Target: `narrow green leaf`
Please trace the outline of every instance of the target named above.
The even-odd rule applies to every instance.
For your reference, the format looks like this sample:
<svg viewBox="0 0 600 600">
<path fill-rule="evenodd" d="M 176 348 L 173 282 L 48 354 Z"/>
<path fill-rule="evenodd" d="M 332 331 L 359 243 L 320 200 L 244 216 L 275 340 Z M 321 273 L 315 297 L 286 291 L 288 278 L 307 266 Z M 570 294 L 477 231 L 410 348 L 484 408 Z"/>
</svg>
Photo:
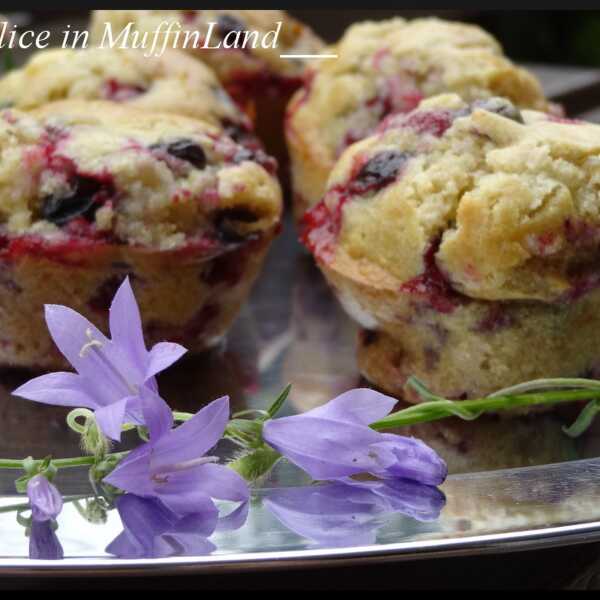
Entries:
<svg viewBox="0 0 600 600">
<path fill-rule="evenodd" d="M 274 418 L 275 416 L 283 406 L 289 395 L 292 385 L 288 384 L 269 408 L 267 411 L 268 415 L 262 418 L 262 420 L 266 420 L 269 418 Z"/>
</svg>

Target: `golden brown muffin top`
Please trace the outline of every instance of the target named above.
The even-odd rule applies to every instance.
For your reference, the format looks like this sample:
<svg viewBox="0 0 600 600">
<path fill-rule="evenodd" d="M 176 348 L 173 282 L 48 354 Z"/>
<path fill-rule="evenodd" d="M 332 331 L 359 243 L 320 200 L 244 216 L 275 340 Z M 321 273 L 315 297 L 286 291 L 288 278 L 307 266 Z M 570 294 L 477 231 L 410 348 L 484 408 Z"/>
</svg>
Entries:
<svg viewBox="0 0 600 600">
<path fill-rule="evenodd" d="M 377 22 L 363 22 L 351 26 L 339 42 L 323 52 L 337 54 L 337 59 L 313 61 L 312 76 L 304 89 L 297 92 L 288 108 L 288 139 L 292 146 L 301 146 L 312 155 L 315 162 L 330 165 L 347 146 L 371 134 L 380 121 L 389 114 L 411 110 L 424 98 L 447 92 L 456 93 L 468 100 L 504 95 L 520 107 L 544 110 L 548 108 L 540 85 L 533 75 L 515 65 L 503 55 L 501 47 L 493 37 L 477 26 L 429 18 L 410 20 L 396 18 Z"/>
<path fill-rule="evenodd" d="M 318 257 L 339 269 L 352 270 L 356 276 L 374 285 L 425 293 L 427 287 L 448 287 L 473 298 L 491 300 L 517 299 L 551 301 L 574 299 L 600 282 L 596 267 L 600 242 L 600 126 L 557 118 L 537 111 L 519 111 L 508 100 L 497 98 L 468 103 L 452 94 L 427 99 L 413 112 L 392 117 L 382 124 L 378 133 L 350 147 L 342 156 L 331 175 L 324 201 L 305 216 L 305 240 Z"/>
<path fill-rule="evenodd" d="M 27 114 L 10 108 L 0 112 L 0 219 L 4 236 L 33 235 L 56 241 L 73 236 L 96 237 L 112 242 L 164 250 L 179 249 L 191 244 L 206 244 L 207 252 L 218 252 L 224 245 L 236 243 L 277 226 L 281 209 L 281 192 L 273 171 L 273 161 L 259 150 L 256 154 L 234 142 L 219 129 L 201 121 L 164 113 L 149 113 L 108 103 L 71 100 L 48 104 Z"/>
<path fill-rule="evenodd" d="M 121 103 L 140 109 L 174 113 L 201 119 L 215 125 L 236 125 L 246 130 L 251 130 L 251 124 L 222 87 L 213 71 L 202 63 L 193 59 L 183 52 L 168 49 L 161 57 L 145 57 L 142 50 L 124 49 L 105 49 L 92 48 L 84 50 L 62 49 L 51 49 L 35 53 L 22 68 L 13 70 L 0 79 L 0 106 L 29 110 L 49 102 L 68 99 L 91 100 L 105 100 Z"/>
</svg>

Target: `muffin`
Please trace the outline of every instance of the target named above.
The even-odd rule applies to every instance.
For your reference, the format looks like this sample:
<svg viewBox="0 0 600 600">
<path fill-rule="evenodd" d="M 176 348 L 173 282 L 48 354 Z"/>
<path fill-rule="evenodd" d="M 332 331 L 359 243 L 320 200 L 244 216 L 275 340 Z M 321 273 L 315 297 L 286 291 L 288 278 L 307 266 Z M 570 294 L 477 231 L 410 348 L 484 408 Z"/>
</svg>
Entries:
<svg viewBox="0 0 600 600">
<path fill-rule="evenodd" d="M 321 199 L 330 172 L 336 160 L 346 147 L 370 135 L 381 120 L 392 113 L 411 111 L 423 98 L 447 92 L 456 93 L 469 100 L 500 95 L 508 98 L 521 107 L 544 110 L 548 107 L 538 81 L 526 71 L 517 67 L 503 56 L 501 48 L 494 38 L 476 26 L 429 18 L 406 21 L 400 17 L 385 21 L 361 23 L 351 26 L 341 40 L 327 51 L 339 55 L 336 60 L 321 60 L 312 65 L 312 73 L 303 89 L 297 92 L 288 106 L 285 124 L 285 132 L 290 155 L 295 212 L 298 218 Z"/>
<path fill-rule="evenodd" d="M 223 128 L 229 136 L 241 143 L 258 147 L 258 139 L 252 134 L 252 121 L 235 103 L 221 85 L 213 71 L 204 64 L 177 50 L 167 50 L 159 57 L 147 57 L 142 50 L 127 49 L 91 48 L 86 50 L 64 49 L 51 49 L 35 53 L 22 68 L 12 70 L 0 80 L 0 107 L 30 110 L 50 102 L 69 99 L 90 100 L 104 100 L 124 104 L 137 109 L 178 114 L 199 119 Z"/>
<path fill-rule="evenodd" d="M 385 120 L 376 134 L 354 145 L 343 154 L 332 173 L 324 199 L 304 215 L 303 238 L 346 309 L 365 329 L 359 341 L 358 359 L 363 375 L 382 389 L 411 401 L 418 400 L 406 385 L 407 376 L 417 375 L 435 392 L 454 399 L 480 397 L 520 381 L 542 377 L 595 376 L 600 364 L 600 273 L 598 266 L 600 239 L 600 126 L 562 119 L 536 111 L 519 111 L 508 99 L 496 98 L 469 103 L 452 93 L 424 100 L 416 110 Z"/>
<path fill-rule="evenodd" d="M 109 103 L 72 100 L 49 104 L 27 113 L 8 108 L 0 114 L 0 365 L 53 368 L 64 364 L 47 333 L 42 311 L 44 303 L 67 304 L 101 326 L 106 324 L 108 306 L 120 282 L 129 274 L 140 307 L 148 343 L 166 339 L 183 343 L 194 353 L 215 344 L 225 333 L 247 295 L 271 241 L 280 226 L 281 192 L 273 173 L 273 161 L 262 152 L 253 153 L 205 122 L 169 114 L 139 111 Z"/>
<path fill-rule="evenodd" d="M 320 39 L 308 28 L 284 12 L 277 10 L 99 10 L 93 12 L 90 28 L 91 38 L 96 44 L 101 44 L 109 26 L 113 39 L 123 31 L 148 35 L 148 46 L 151 46 L 153 33 L 160 28 L 161 23 L 175 23 L 170 43 L 209 65 L 235 100 L 256 120 L 257 131 L 271 153 L 281 158 L 285 145 L 282 139 L 283 113 L 287 102 L 295 90 L 300 87 L 306 69 L 307 61 L 301 58 L 291 59 L 280 58 L 282 54 L 317 54 L 323 45 Z M 282 23 L 276 48 L 268 47 L 223 48 L 213 49 L 202 47 L 210 29 L 209 47 L 220 45 L 228 34 L 231 39 L 236 36 L 236 32 L 257 31 L 261 39 L 270 31 L 276 30 L 278 22 Z M 193 48 L 193 40 L 183 49 L 183 38 L 178 41 L 175 36 L 177 32 L 200 32 L 198 47 Z"/>
</svg>

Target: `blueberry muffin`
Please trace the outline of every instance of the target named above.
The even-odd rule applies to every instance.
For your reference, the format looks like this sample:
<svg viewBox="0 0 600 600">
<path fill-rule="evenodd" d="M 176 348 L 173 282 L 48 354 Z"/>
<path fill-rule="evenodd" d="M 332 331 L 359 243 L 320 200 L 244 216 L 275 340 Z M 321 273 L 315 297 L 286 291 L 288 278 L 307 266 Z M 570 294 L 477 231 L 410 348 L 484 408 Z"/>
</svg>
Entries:
<svg viewBox="0 0 600 600">
<path fill-rule="evenodd" d="M 71 99 L 86 100 L 103 100 L 125 104 L 137 109 L 173 113 L 200 119 L 223 128 L 230 137 L 247 145 L 257 145 L 258 141 L 253 134 L 251 120 L 236 104 L 222 86 L 213 71 L 204 64 L 177 50 L 168 50 L 159 57 L 146 57 L 142 50 L 125 49 L 92 48 L 85 50 L 63 49 L 50 49 L 36 53 L 22 68 L 12 70 L 0 80 L 0 107 L 30 110 L 49 102 Z"/>
<path fill-rule="evenodd" d="M 57 367 L 63 361 L 49 338 L 43 318 L 43 303 L 67 304 L 100 325 L 106 324 L 108 306 L 120 282 L 129 274 L 140 306 L 148 342 L 165 339 L 181 342 L 194 352 L 215 344 L 231 324 L 252 283 L 280 222 L 281 192 L 273 173 L 273 161 L 260 151 L 253 153 L 226 136 L 220 129 L 198 120 L 162 113 L 139 111 L 109 103 L 70 100 L 46 105 L 26 113 L 11 109 L 0 111 L 0 364 L 29 367 Z"/>
<path fill-rule="evenodd" d="M 407 377 L 415 374 L 440 395 L 455 398 L 480 397 L 517 382 L 540 377 L 596 376 L 600 362 L 600 192 L 600 126 L 561 119 L 536 111 L 520 111 L 507 99 L 495 98 L 468 103 L 456 95 L 448 94 L 424 100 L 416 110 L 384 120 L 376 134 L 348 148 L 332 172 L 324 199 L 303 217 L 303 238 L 346 309 L 365 328 L 359 342 L 359 364 L 365 377 L 390 393 L 417 400 L 405 385 Z"/>
<path fill-rule="evenodd" d="M 307 64 L 306 59 L 281 59 L 280 54 L 317 54 L 323 45 L 320 39 L 308 28 L 283 11 L 275 10 L 100 10 L 93 12 L 90 27 L 91 39 L 98 44 L 102 42 L 108 25 L 114 38 L 131 24 L 129 31 L 148 35 L 148 46 L 152 43 L 152 35 L 164 22 L 177 24 L 172 30 L 172 44 L 182 49 L 183 41 L 176 42 L 175 32 L 200 32 L 199 47 L 195 48 L 190 44 L 184 50 L 196 59 L 203 61 L 213 69 L 229 93 L 256 121 L 257 130 L 271 153 L 280 156 L 283 150 L 282 133 L 283 111 L 290 96 L 301 85 Z M 202 47 L 210 29 L 209 46 L 221 45 L 227 35 L 231 39 L 236 36 L 236 32 L 255 31 L 262 37 L 277 28 L 278 22 L 282 22 L 277 48 L 248 47 L 211 49 Z"/>
<path fill-rule="evenodd" d="M 393 113 L 411 111 L 425 97 L 448 92 L 456 93 L 468 100 L 497 96 L 505 96 L 521 107 L 546 110 L 547 106 L 540 85 L 534 77 L 505 58 L 497 41 L 477 26 L 456 23 L 430 18 L 407 21 L 400 17 L 386 21 L 361 23 L 351 26 L 340 41 L 327 51 L 338 55 L 338 59 L 315 61 L 305 87 L 296 93 L 287 109 L 285 131 L 290 155 L 296 217 L 320 200 L 329 174 L 336 160 L 346 147 L 370 134 L 382 119 Z"/>
</svg>

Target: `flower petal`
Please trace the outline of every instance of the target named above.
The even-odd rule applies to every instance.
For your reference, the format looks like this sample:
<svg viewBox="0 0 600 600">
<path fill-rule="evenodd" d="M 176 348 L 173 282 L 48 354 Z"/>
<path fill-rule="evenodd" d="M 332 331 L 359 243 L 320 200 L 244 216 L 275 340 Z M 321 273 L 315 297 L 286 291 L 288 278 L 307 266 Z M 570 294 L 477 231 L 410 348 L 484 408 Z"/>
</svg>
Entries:
<svg viewBox="0 0 600 600">
<path fill-rule="evenodd" d="M 126 494 L 116 499 L 116 506 L 125 531 L 108 546 L 107 552 L 120 556 L 128 555 L 128 557 L 140 556 L 148 556 L 152 551 L 155 537 L 170 528 L 177 521 L 176 516 L 156 499 L 147 499 L 131 494 Z"/>
<path fill-rule="evenodd" d="M 49 482 L 47 478 L 41 474 L 33 477 L 27 482 L 27 493 L 30 503 L 33 520 L 41 522 L 55 519 L 61 512 L 63 505 L 63 500 L 61 495 L 57 488 Z"/>
<path fill-rule="evenodd" d="M 435 451 L 423 442 L 415 438 L 401 436 L 393 434 L 382 434 L 382 441 L 371 446 L 371 450 L 381 456 L 382 463 L 380 467 L 369 470 L 372 474 L 386 478 L 397 478 L 406 479 L 433 486 L 440 485 L 445 479 L 447 475 L 447 465 Z"/>
<path fill-rule="evenodd" d="M 173 425 L 173 415 L 169 406 L 158 394 L 144 386 L 140 389 L 140 398 L 141 406 L 144 422 L 149 431 L 150 439 L 153 444 L 165 434 L 170 431 Z"/>
<path fill-rule="evenodd" d="M 87 332 L 96 340 L 105 346 L 109 341 L 91 322 L 74 310 L 64 306 L 46 304 L 45 309 L 45 316 L 47 325 L 51 335 L 58 348 L 68 361 L 79 373 L 84 375 L 89 374 L 96 375 L 87 368 L 89 364 L 81 354 L 83 346 L 90 341 Z"/>
<path fill-rule="evenodd" d="M 178 360 L 187 352 L 186 348 L 178 344 L 169 342 L 161 342 L 154 345 L 150 351 L 149 356 L 149 361 L 144 376 L 146 381 L 158 373 L 166 369 Z"/>
<path fill-rule="evenodd" d="M 180 519 L 169 529 L 169 533 L 191 533 L 207 537 L 213 534 L 216 530 L 218 519 L 218 511 L 213 503 L 207 503 L 203 512 L 198 512 L 187 515 Z"/>
<path fill-rule="evenodd" d="M 153 553 L 150 556 L 154 558 L 192 556 L 201 556 L 210 554 L 216 550 L 216 546 L 207 539 L 199 534 L 192 531 L 188 532 L 176 532 L 174 533 L 169 531 L 157 537 L 154 541 Z"/>
<path fill-rule="evenodd" d="M 364 472 L 369 472 L 379 466 L 378 457 L 370 452 L 370 446 L 382 440 L 382 435 L 365 426 L 346 422 L 333 421 L 328 419 L 314 418 L 306 414 L 270 420 L 265 423 L 263 430 L 263 439 L 288 459 L 311 475 L 316 480 L 334 479 Z"/>
<path fill-rule="evenodd" d="M 304 413 L 311 416 L 345 422 L 368 425 L 388 415 L 397 403 L 397 399 L 385 395 L 368 388 L 358 388 L 347 391 L 321 406 Z"/>
<path fill-rule="evenodd" d="M 215 446 L 221 438 L 229 418 L 229 398 L 225 396 L 214 401 L 202 409 L 189 420 L 159 439 L 153 447 L 152 468 L 153 472 L 160 470 L 164 470 L 173 465 L 189 461 L 201 457 L 210 449 Z"/>
<path fill-rule="evenodd" d="M 115 441 L 120 441 L 126 411 L 128 403 L 132 400 L 136 400 L 136 397 L 126 397 L 121 400 L 95 410 L 94 415 L 98 426 L 104 435 Z"/>
<path fill-rule="evenodd" d="M 150 477 L 150 456 L 151 446 L 148 444 L 143 444 L 130 453 L 126 458 L 122 460 L 112 472 L 108 476 L 104 477 L 103 481 L 111 485 L 129 493 L 145 497 L 152 497 L 154 493 Z"/>
<path fill-rule="evenodd" d="M 218 516 L 218 511 L 211 498 L 198 489 L 188 481 L 174 482 L 169 481 L 169 483 L 160 486 L 160 492 L 157 496 L 160 500 L 168 509 L 181 516 L 185 515 L 201 513 L 206 515 L 211 514 L 215 514 L 215 523 Z"/>
<path fill-rule="evenodd" d="M 43 560 L 61 560 L 64 556 L 63 549 L 50 521 L 33 521 L 31 525 L 29 543 L 29 558 Z"/>
<path fill-rule="evenodd" d="M 446 498 L 443 492 L 436 487 L 422 484 L 417 482 L 397 479 L 389 479 L 377 484 L 376 483 L 373 491 L 379 494 L 389 502 L 393 510 L 420 521 L 432 521 L 437 519 L 446 503 Z"/>
<path fill-rule="evenodd" d="M 231 512 L 223 517 L 219 517 L 217 526 L 216 527 L 216 531 L 223 532 L 236 530 L 243 526 L 247 520 L 250 505 L 249 500 L 241 504 Z"/>
<path fill-rule="evenodd" d="M 105 552 L 119 558 L 128 558 L 132 559 L 146 557 L 143 548 L 137 542 L 127 531 L 123 531 L 113 540 L 109 544 L 105 549 Z"/>
<path fill-rule="evenodd" d="M 177 476 L 184 476 L 192 481 L 195 489 L 203 493 L 212 498 L 237 502 L 246 502 L 249 498 L 249 489 L 247 483 L 240 475 L 230 468 L 222 465 L 208 463 L 193 468 L 186 471 L 175 474 Z"/>
<path fill-rule="evenodd" d="M 115 294 L 109 310 L 109 320 L 111 339 L 123 352 L 128 358 L 130 363 L 128 367 L 136 371 L 136 380 L 140 382 L 145 370 L 148 359 L 148 354 L 144 339 L 141 318 L 139 308 L 130 283 L 129 277 L 126 277 Z"/>
<path fill-rule="evenodd" d="M 376 529 L 382 525 L 382 513 L 378 497 L 366 490 L 362 490 L 339 484 L 327 484 L 297 488 L 283 488 L 272 490 L 264 500 L 264 505 L 278 520 L 295 533 L 319 543 L 332 546 L 369 544 L 374 542 Z"/>
<path fill-rule="evenodd" d="M 71 372 L 56 372 L 33 378 L 13 391 L 14 395 L 33 401 L 60 406 L 84 407 L 93 409 L 97 407 L 93 392 L 88 385 L 84 377 Z"/>
</svg>

